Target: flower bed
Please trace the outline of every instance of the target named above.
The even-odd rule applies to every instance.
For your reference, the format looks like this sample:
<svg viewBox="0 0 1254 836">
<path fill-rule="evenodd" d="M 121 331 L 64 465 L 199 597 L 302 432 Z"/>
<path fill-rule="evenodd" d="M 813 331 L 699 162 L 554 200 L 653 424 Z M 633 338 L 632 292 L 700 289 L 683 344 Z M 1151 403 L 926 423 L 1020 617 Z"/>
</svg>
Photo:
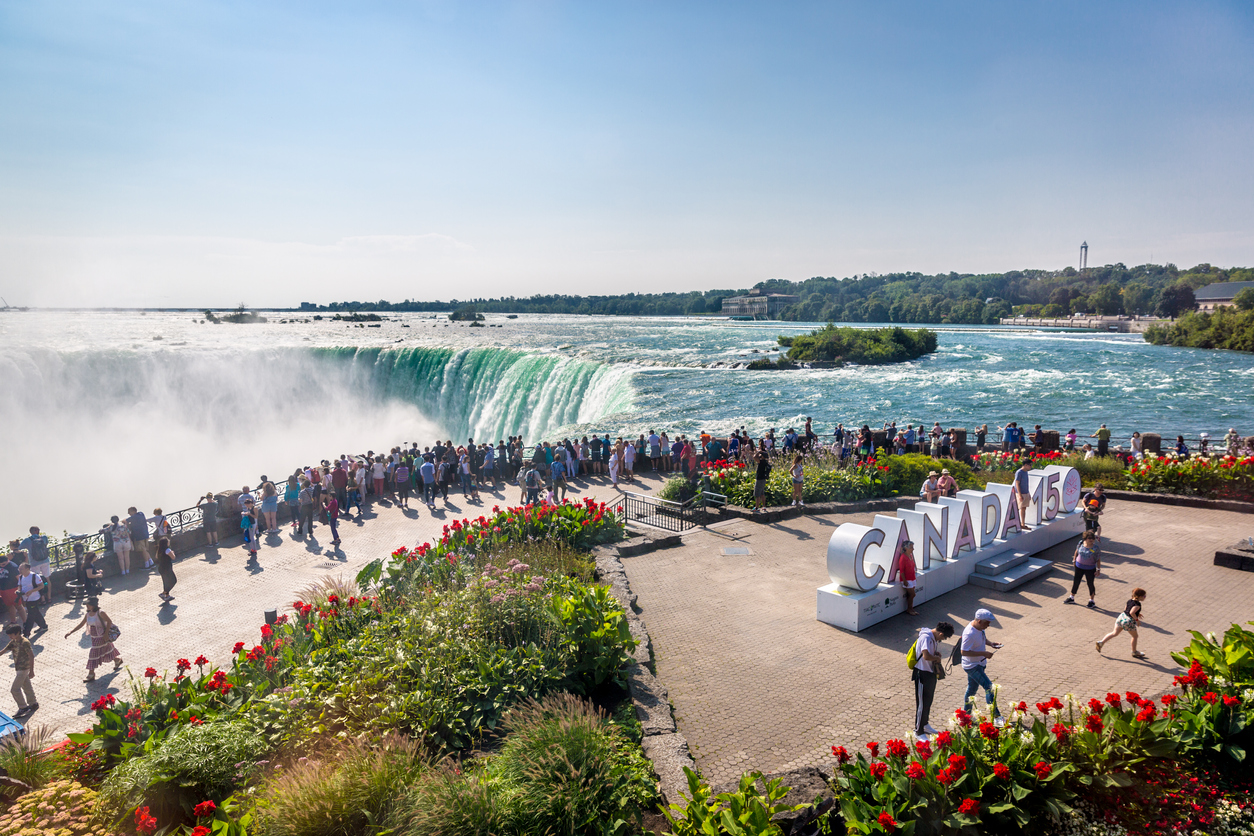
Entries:
<svg viewBox="0 0 1254 836">
<path fill-rule="evenodd" d="M 614 819 L 638 817 L 655 793 L 627 715 L 613 721 L 582 698 L 569 696 L 532 707 L 527 727 L 541 728 L 554 754 L 553 770 L 574 769 L 564 778 L 526 772 L 503 777 L 487 768 L 493 758 L 477 758 L 475 770 L 456 767 L 459 755 L 500 734 L 510 709 L 548 695 L 584 695 L 619 703 L 634 643 L 621 608 L 605 587 L 591 583 L 591 561 L 581 549 L 621 537 L 622 523 L 603 505 L 590 501 L 492 510 L 492 515 L 449 523 L 438 542 L 403 548 L 365 567 L 358 582 L 332 581 L 307 589 L 274 624 L 261 625 L 256 643 L 237 642 L 229 667 L 215 668 L 204 655 L 189 654 L 166 674 L 150 668 L 132 682 L 130 699 L 108 694 L 91 705 L 96 717 L 90 731 L 72 735 L 59 754 L 59 772 L 100 790 L 92 812 L 93 827 L 145 834 L 174 832 L 238 836 L 246 832 L 285 833 L 294 815 L 264 815 L 261 798 L 277 804 L 295 792 L 319 794 L 341 826 L 317 822 L 347 836 L 376 833 L 378 819 L 395 814 L 407 833 L 427 832 L 407 820 L 420 807 L 460 815 L 462 794 L 475 794 L 490 782 L 508 799 L 533 799 L 530 808 L 501 801 L 485 826 L 497 833 L 526 832 L 548 810 L 600 811 Z M 399 801 L 410 784 L 446 793 L 442 801 Z M 385 783 L 387 795 L 361 800 L 362 781 Z M 320 751 L 331 763 L 315 768 L 307 764 Z M 302 775 L 294 788 L 283 776 Z"/>
<path fill-rule="evenodd" d="M 1002 702 L 1009 709 L 1004 727 L 994 724 L 989 716 L 957 711 L 948 728 L 927 741 L 895 739 L 869 742 L 853 753 L 843 746 L 831 747 L 837 766 L 833 786 L 839 810 L 826 814 L 823 832 L 932 834 L 1088 832 L 1110 834 L 1254 833 L 1254 813 L 1245 756 L 1254 738 L 1249 722 L 1254 703 L 1254 633 L 1234 624 L 1221 639 L 1194 633 L 1190 646 L 1172 657 L 1190 669 L 1175 679 L 1175 690 L 1154 700 L 1129 691 L 1082 700 L 1070 694 L 1034 704 Z M 717 821 L 711 806 L 731 803 L 711 799 L 695 785 L 688 818 Z M 733 830 L 716 828 L 706 831 L 712 836 Z M 743 832 L 775 832 L 766 827 Z"/>
<path fill-rule="evenodd" d="M 877 464 L 874 460 L 841 468 L 836 466 L 830 458 L 810 456 L 803 463 L 803 500 L 809 502 L 822 502 L 827 501 L 848 502 L 886 495 L 884 476 L 888 470 L 887 466 Z M 709 478 L 713 492 L 727 495 L 729 504 L 753 507 L 756 472 L 753 466 L 739 461 L 719 460 L 702 466 L 701 475 Z M 766 506 L 780 506 L 790 504 L 792 496 L 792 480 L 789 469 L 789 462 L 781 458 L 775 460 L 766 487 Z"/>
<path fill-rule="evenodd" d="M 1157 457 L 1151 454 L 1128 467 L 1127 487 L 1135 491 L 1196 496 L 1218 499 L 1232 499 L 1254 502 L 1254 456 L 1224 456 L 1215 458 L 1196 455 L 1181 457 L 1171 454 Z"/>
</svg>

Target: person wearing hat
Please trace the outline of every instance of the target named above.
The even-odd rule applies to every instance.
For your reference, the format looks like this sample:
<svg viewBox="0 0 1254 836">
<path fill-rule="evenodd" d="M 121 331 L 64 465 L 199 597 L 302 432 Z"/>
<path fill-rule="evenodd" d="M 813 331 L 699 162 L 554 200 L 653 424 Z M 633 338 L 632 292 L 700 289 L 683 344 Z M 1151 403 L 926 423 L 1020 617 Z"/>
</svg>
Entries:
<svg viewBox="0 0 1254 836">
<path fill-rule="evenodd" d="M 923 484 L 920 490 L 919 494 L 926 503 L 934 503 L 942 494 L 938 479 L 940 474 L 934 470 L 929 472 L 928 477 Z"/>
<path fill-rule="evenodd" d="M 974 698 L 980 687 L 985 690 L 986 702 L 993 707 L 994 717 L 999 718 L 999 714 L 994 703 L 992 684 L 987 675 L 986 666 L 994 651 L 1001 648 L 1003 644 L 986 641 L 985 631 L 991 625 L 998 624 L 996 617 L 989 609 L 982 608 L 977 610 L 973 619 L 964 630 L 961 639 L 961 648 L 962 666 L 968 677 L 968 683 L 964 698 L 964 708 L 971 712 L 974 707 Z"/>
<path fill-rule="evenodd" d="M 953 497 L 957 494 L 958 487 L 948 468 L 943 468 L 938 483 L 942 496 L 947 497 Z"/>
<path fill-rule="evenodd" d="M 919 614 L 913 604 L 917 591 L 916 585 L 917 569 L 913 554 L 914 542 L 907 540 L 902 543 L 900 555 L 898 561 L 898 570 L 906 600 L 906 615 L 915 616 Z"/>
</svg>

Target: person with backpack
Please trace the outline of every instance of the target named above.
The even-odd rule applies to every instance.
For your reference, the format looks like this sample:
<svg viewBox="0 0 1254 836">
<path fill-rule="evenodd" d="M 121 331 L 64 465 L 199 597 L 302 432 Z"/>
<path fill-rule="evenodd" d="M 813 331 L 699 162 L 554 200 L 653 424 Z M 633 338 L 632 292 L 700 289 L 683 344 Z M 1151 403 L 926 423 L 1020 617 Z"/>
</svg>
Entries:
<svg viewBox="0 0 1254 836">
<path fill-rule="evenodd" d="M 524 481 L 526 493 L 526 504 L 533 505 L 539 502 L 540 493 L 542 485 L 542 480 L 539 472 L 534 463 L 529 465 L 524 477 Z"/>
<path fill-rule="evenodd" d="M 926 741 L 936 730 L 928 722 L 938 679 L 944 675 L 943 660 L 937 645 L 954 635 L 953 625 L 946 621 L 941 621 L 933 628 L 922 628 L 907 657 L 907 662 L 911 668 L 911 677 L 914 684 L 916 707 L 914 725 L 914 733 L 918 739 Z"/>
</svg>

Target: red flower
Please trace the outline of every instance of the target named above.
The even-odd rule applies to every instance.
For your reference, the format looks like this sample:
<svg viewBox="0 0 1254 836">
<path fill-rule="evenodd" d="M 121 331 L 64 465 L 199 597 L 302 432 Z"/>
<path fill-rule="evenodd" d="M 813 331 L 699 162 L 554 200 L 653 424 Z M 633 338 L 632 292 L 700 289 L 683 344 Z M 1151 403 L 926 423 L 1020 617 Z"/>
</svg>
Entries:
<svg viewBox="0 0 1254 836">
<path fill-rule="evenodd" d="M 948 757 L 948 763 L 950 768 L 958 772 L 966 771 L 966 760 L 965 756 L 953 754 Z"/>
<path fill-rule="evenodd" d="M 1048 778 L 1052 771 L 1052 766 L 1049 762 L 1041 761 L 1034 764 L 1034 769 L 1038 780 L 1044 780 Z"/>
<path fill-rule="evenodd" d="M 148 667 L 145 671 L 144 676 L 149 679 L 154 678 L 159 674 L 154 667 Z"/>
<path fill-rule="evenodd" d="M 979 801 L 973 798 L 966 798 L 960 805 L 958 811 L 959 813 L 972 816 L 979 816 Z"/>
<path fill-rule="evenodd" d="M 1131 691 L 1127 691 L 1125 694 L 1126 700 L 1133 705 L 1139 705 L 1142 699 L 1138 693 Z"/>
<path fill-rule="evenodd" d="M 1164 706 L 1171 706 L 1178 700 L 1178 696 L 1173 694 L 1166 694 L 1161 697 L 1161 700 Z"/>
<path fill-rule="evenodd" d="M 184 658 L 176 660 L 176 666 L 181 674 L 184 671 L 189 670 L 192 666 L 191 662 Z"/>
<path fill-rule="evenodd" d="M 926 759 L 930 758 L 932 754 L 932 750 L 930 744 L 926 741 L 920 740 L 915 743 L 915 749 L 917 753 L 921 758 Z"/>
<path fill-rule="evenodd" d="M 872 757 L 878 757 L 879 753 L 879 743 L 874 741 L 866 743 L 866 746 L 870 751 Z"/>
<path fill-rule="evenodd" d="M 998 762 L 994 764 L 993 770 L 996 778 L 1003 781 L 1009 781 L 1011 778 L 1011 772 L 1009 768 L 1006 764 Z"/>
<path fill-rule="evenodd" d="M 997 741 L 999 734 L 999 729 L 992 723 L 988 722 L 984 722 L 979 725 L 979 731 L 983 737 L 990 741 Z"/>
<path fill-rule="evenodd" d="M 1240 704 L 1240 700 L 1234 696 L 1225 695 L 1222 699 L 1224 705 L 1230 707 L 1235 706 Z"/>
<path fill-rule="evenodd" d="M 1085 725 L 1086 729 L 1092 733 L 1099 734 L 1103 731 L 1104 727 L 1103 721 L 1101 719 L 1097 714 L 1091 714 L 1087 719 Z"/>
<path fill-rule="evenodd" d="M 195 665 L 199 667 L 200 666 L 209 665 L 209 660 L 203 655 L 199 655 L 195 660 Z"/>
<path fill-rule="evenodd" d="M 150 808 L 147 806 L 136 808 L 134 813 L 135 827 L 138 832 L 146 836 L 150 836 L 155 832 L 157 825 L 157 821 L 154 817 L 150 815 Z"/>
<path fill-rule="evenodd" d="M 269 638 L 273 635 L 273 631 L 269 624 L 262 624 L 260 630 L 263 639 Z"/>
<path fill-rule="evenodd" d="M 1105 699 L 1108 704 L 1117 708 L 1121 708 L 1121 696 L 1117 693 L 1111 692 L 1107 694 Z"/>
<path fill-rule="evenodd" d="M 894 757 L 904 759 L 909 756 L 910 751 L 908 746 L 903 740 L 897 739 L 889 739 L 886 744 L 887 752 L 890 757 Z"/>
<path fill-rule="evenodd" d="M 191 832 L 191 836 L 208 836 L 211 832 L 210 828 L 203 826 L 196 826 Z"/>
<path fill-rule="evenodd" d="M 193 812 L 197 818 L 212 816 L 215 814 L 217 808 L 215 803 L 211 800 L 207 800 L 194 807 Z"/>
<path fill-rule="evenodd" d="M 844 746 L 832 746 L 832 754 L 838 761 L 838 763 L 842 765 L 847 763 L 852 759 Z"/>
<path fill-rule="evenodd" d="M 1056 723 L 1051 730 L 1061 744 L 1064 744 L 1068 742 L 1070 736 L 1073 732 L 1073 728 L 1061 723 Z"/>
<path fill-rule="evenodd" d="M 1156 715 L 1155 709 L 1151 704 L 1141 710 L 1136 716 L 1136 720 L 1140 722 L 1148 722 L 1154 719 Z"/>
<path fill-rule="evenodd" d="M 1028 711 L 1026 701 L 1021 701 L 1014 707 L 1020 712 L 1025 713 Z"/>
<path fill-rule="evenodd" d="M 887 764 L 881 761 L 877 761 L 869 764 L 868 768 L 870 773 L 875 779 L 879 780 L 883 779 L 888 769 Z"/>
<path fill-rule="evenodd" d="M 938 772 L 936 777 L 939 783 L 945 786 L 950 785 L 960 777 L 960 773 L 951 767 L 946 767 Z"/>
<path fill-rule="evenodd" d="M 935 739 L 938 748 L 943 749 L 950 747 L 954 741 L 952 735 L 949 731 L 945 730 L 938 733 Z"/>
<path fill-rule="evenodd" d="M 1104 709 L 1105 707 L 1101 701 L 1095 698 L 1091 698 L 1088 703 L 1089 709 L 1094 713 L 1100 714 Z"/>
<path fill-rule="evenodd" d="M 912 780 L 920 780 L 926 777 L 926 771 L 921 763 L 916 761 L 909 764 L 905 771 L 906 776 Z"/>
<path fill-rule="evenodd" d="M 972 726 L 973 720 L 970 713 L 963 709 L 957 709 L 955 712 L 955 717 L 960 727 L 965 728 Z"/>
<path fill-rule="evenodd" d="M 1202 696 L 1202 700 L 1210 704 L 1214 704 L 1218 702 L 1218 695 L 1214 692 L 1207 692 Z"/>
<path fill-rule="evenodd" d="M 204 722 L 194 715 L 190 715 L 187 722 L 191 725 L 202 725 Z"/>
</svg>

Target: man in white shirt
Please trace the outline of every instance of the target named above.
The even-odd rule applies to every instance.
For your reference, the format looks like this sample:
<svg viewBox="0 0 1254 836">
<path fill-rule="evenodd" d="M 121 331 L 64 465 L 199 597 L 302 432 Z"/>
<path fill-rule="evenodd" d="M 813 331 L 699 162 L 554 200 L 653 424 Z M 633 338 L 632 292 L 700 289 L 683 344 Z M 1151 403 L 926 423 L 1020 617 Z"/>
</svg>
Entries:
<svg viewBox="0 0 1254 836">
<path fill-rule="evenodd" d="M 915 684 L 916 709 L 914 727 L 916 737 L 922 740 L 927 740 L 929 735 L 937 732 L 928 722 L 937 682 L 936 666 L 943 664 L 943 659 L 938 650 L 938 643 L 947 639 L 953 635 L 954 629 L 950 622 L 940 621 L 935 628 L 922 628 L 916 641 L 915 648 L 917 661 L 912 671 L 912 679 Z"/>
<path fill-rule="evenodd" d="M 987 675 L 986 666 L 994 651 L 1003 647 L 1000 643 L 986 641 L 985 630 L 991 625 L 998 624 L 996 617 L 990 610 L 982 608 L 976 611 L 974 618 L 963 631 L 961 643 L 962 666 L 968 677 L 968 684 L 964 699 L 964 708 L 969 711 L 973 710 L 975 695 L 982 686 L 986 694 L 986 702 L 993 707 L 995 718 L 1000 716 L 994 704 L 992 684 Z"/>
</svg>

